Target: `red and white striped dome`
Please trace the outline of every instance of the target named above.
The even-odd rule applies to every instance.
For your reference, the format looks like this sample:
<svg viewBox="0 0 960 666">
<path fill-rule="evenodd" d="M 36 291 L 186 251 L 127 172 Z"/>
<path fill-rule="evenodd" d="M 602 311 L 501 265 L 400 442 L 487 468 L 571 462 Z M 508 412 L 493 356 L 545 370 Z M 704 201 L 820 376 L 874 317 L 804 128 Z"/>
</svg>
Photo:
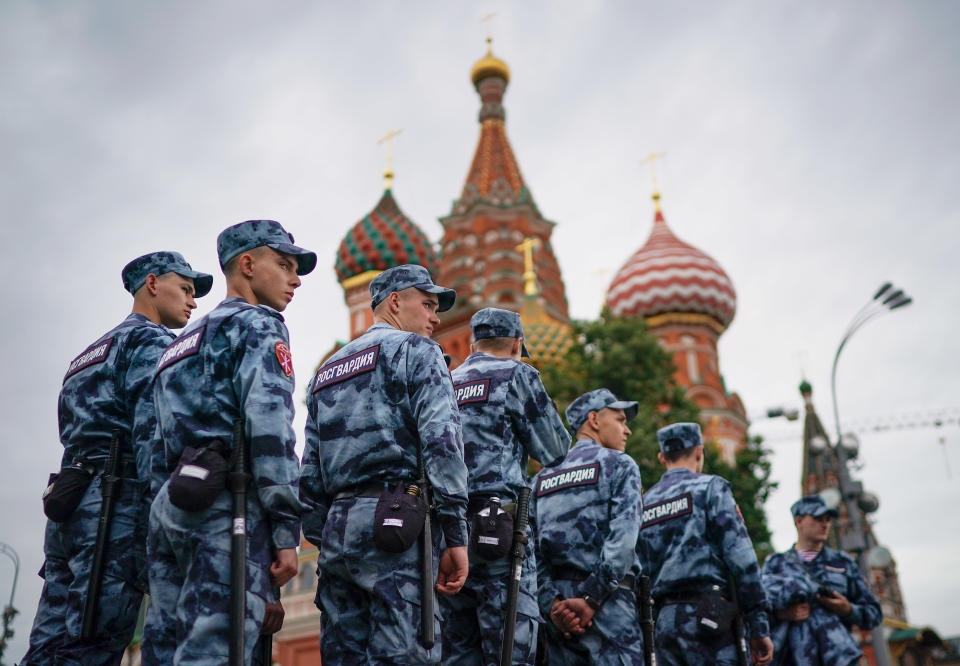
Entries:
<svg viewBox="0 0 960 666">
<path fill-rule="evenodd" d="M 649 317 L 669 313 L 691 313 L 708 315 L 713 318 L 725 329 L 733 319 L 736 307 L 736 294 L 730 279 L 717 262 L 700 250 L 677 238 L 666 223 L 658 204 L 653 229 L 645 244 L 630 257 L 614 278 L 605 298 L 613 314 L 619 316 Z"/>
</svg>

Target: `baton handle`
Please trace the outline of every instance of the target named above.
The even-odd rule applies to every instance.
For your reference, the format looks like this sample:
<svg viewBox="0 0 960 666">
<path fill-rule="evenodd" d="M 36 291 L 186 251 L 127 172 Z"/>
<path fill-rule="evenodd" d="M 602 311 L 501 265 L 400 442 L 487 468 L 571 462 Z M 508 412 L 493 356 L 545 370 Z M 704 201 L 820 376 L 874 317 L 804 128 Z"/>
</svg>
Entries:
<svg viewBox="0 0 960 666">
<path fill-rule="evenodd" d="M 83 609 L 80 638 L 87 641 L 94 637 L 99 598 L 100 594 L 106 545 L 109 535 L 115 498 L 115 488 L 119 480 L 117 476 L 119 460 L 120 430 L 113 430 L 108 456 L 101 479 L 101 504 L 97 528 L 97 532 L 86 597 Z"/>
</svg>

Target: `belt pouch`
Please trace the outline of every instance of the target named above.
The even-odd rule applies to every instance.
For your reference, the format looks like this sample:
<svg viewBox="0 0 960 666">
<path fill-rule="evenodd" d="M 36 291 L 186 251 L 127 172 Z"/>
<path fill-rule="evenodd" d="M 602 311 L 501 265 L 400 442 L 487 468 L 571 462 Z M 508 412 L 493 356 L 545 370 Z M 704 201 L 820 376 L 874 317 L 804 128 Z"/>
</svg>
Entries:
<svg viewBox="0 0 960 666">
<path fill-rule="evenodd" d="M 82 500 L 85 493 L 94 477 L 94 472 L 93 468 L 82 463 L 75 463 L 50 476 L 48 486 L 45 490 L 42 497 L 45 515 L 51 520 L 58 523 L 64 522 L 70 518 Z"/>
<path fill-rule="evenodd" d="M 214 445 L 201 448 L 186 447 L 181 456 L 177 467 L 169 482 L 169 497 L 174 506 L 188 512 L 207 510 L 226 487 L 228 468 L 227 461 Z"/>
<path fill-rule="evenodd" d="M 426 517 L 426 504 L 418 494 L 412 494 L 411 490 L 419 490 L 414 486 L 405 491 L 402 484 L 398 484 L 394 490 L 384 489 L 379 497 L 375 510 L 373 532 L 374 541 L 377 547 L 384 551 L 392 553 L 401 553 L 410 548 L 422 532 Z"/>
<path fill-rule="evenodd" d="M 710 591 L 702 597 L 696 609 L 696 616 L 697 626 L 701 636 L 708 638 L 718 638 L 722 636 L 730 636 L 733 623 L 736 613 L 736 608 L 733 603 L 724 599 L 719 591 Z"/>
<path fill-rule="evenodd" d="M 500 503 L 497 497 L 492 497 L 488 501 L 486 506 L 474 516 L 472 537 L 476 554 L 484 560 L 493 561 L 506 558 L 510 553 L 513 541 L 513 516 L 509 513 L 500 509 Z"/>
</svg>

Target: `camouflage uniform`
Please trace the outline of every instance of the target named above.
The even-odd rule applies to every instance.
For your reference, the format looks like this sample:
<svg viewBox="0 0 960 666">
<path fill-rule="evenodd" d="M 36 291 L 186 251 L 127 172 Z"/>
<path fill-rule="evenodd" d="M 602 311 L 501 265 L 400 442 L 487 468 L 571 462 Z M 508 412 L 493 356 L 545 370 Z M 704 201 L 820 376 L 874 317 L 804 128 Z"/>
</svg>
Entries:
<svg viewBox="0 0 960 666">
<path fill-rule="evenodd" d="M 794 548 L 782 553 L 777 553 L 767 558 L 763 566 L 763 583 L 775 611 L 797 603 L 810 603 L 810 616 L 802 622 L 779 621 L 774 614 L 771 634 L 775 647 L 774 663 L 786 666 L 813 666 L 821 664 L 847 665 L 857 663 L 863 653 L 849 631 L 853 625 L 867 631 L 878 625 L 882 619 L 881 607 L 867 586 L 855 562 L 845 553 L 825 547 L 808 563 L 803 560 Z M 819 605 L 815 597 L 820 586 L 826 586 L 846 597 L 851 604 L 851 613 L 842 618 Z M 791 509 L 795 517 L 802 515 L 818 516 L 835 512 L 827 508 L 819 496 L 813 495 L 800 499 Z"/>
<path fill-rule="evenodd" d="M 566 664 L 643 664 L 642 639 L 636 605 L 635 580 L 641 571 L 635 549 L 642 507 L 640 471 L 636 462 L 628 455 L 602 446 L 591 439 L 580 439 L 558 467 L 543 470 L 535 477 L 531 502 L 531 526 L 535 535 L 539 605 L 543 617 L 548 618 L 555 599 L 588 598 L 589 603 L 599 605 L 586 632 L 566 640 L 549 618 L 546 623 L 547 660 L 552 666 Z M 571 429 L 577 431 L 591 412 L 606 408 L 626 410 L 629 421 L 637 414 L 637 402 L 620 402 L 605 388 L 585 394 L 573 402 L 566 412 Z"/>
<path fill-rule="evenodd" d="M 165 351 L 158 364 L 155 392 L 156 412 L 163 444 L 152 461 L 152 483 L 160 487 L 151 509 L 147 549 L 151 599 L 146 622 L 142 652 L 144 666 L 193 665 L 223 665 L 228 657 L 232 496 L 225 487 L 208 510 L 190 512 L 180 509 L 170 501 L 169 480 L 186 446 L 201 448 L 218 440 L 231 447 L 234 420 L 244 418 L 252 482 L 247 494 L 247 579 L 246 584 L 245 663 L 250 663 L 259 634 L 267 601 L 275 597 L 267 574 L 275 550 L 298 547 L 300 532 L 295 436 L 292 429 L 294 377 L 287 330 L 281 314 L 267 305 L 253 305 L 240 298 L 227 298 L 207 315 L 187 328 Z M 303 274 L 315 265 L 313 254 L 292 245 L 292 238 L 274 221 L 254 221 L 229 227 L 217 240 L 221 266 L 243 250 L 265 245 L 300 258 L 298 273 Z"/>
<path fill-rule="evenodd" d="M 145 491 L 148 456 L 155 420 L 151 388 L 156 362 L 175 334 L 140 314 L 132 314 L 77 356 L 68 367 L 59 398 L 59 432 L 64 449 L 62 467 L 84 460 L 103 470 L 113 431 L 120 431 L 121 480 L 117 489 L 105 557 L 94 640 L 81 642 L 79 637 L 101 507 L 101 479 L 98 474 L 89 485 L 76 511 L 64 522 L 47 521 L 44 546 L 45 562 L 40 574 L 45 580 L 30 639 L 30 649 L 21 664 L 117 664 L 134 633 L 145 585 L 144 565 L 147 495 Z M 194 280 L 197 297 L 209 292 L 211 276 L 194 272 L 179 253 L 159 252 L 142 256 L 126 265 L 122 273 L 124 286 L 132 295 L 143 285 L 149 272 L 159 275 L 172 271 Z"/>
<path fill-rule="evenodd" d="M 757 638 L 768 635 L 767 604 L 753 547 L 728 482 L 714 475 L 698 474 L 685 468 L 674 468 L 666 471 L 659 482 L 645 492 L 643 520 L 638 546 L 641 563 L 650 578 L 657 616 L 655 639 L 658 664 L 737 664 L 734 636 L 707 639 L 698 631 L 696 619 L 697 599 L 716 586 L 726 596 L 728 574 L 734 578 L 739 602 L 750 636 Z M 687 449 L 702 443 L 698 424 L 677 423 L 657 431 L 662 452 Z"/>
<path fill-rule="evenodd" d="M 319 369 L 309 389 L 305 447 L 300 478 L 304 536 L 319 547 L 317 605 L 322 611 L 320 644 L 324 664 L 439 663 L 442 646 L 438 614 L 435 621 L 438 642 L 429 652 L 420 645 L 420 548 L 416 544 L 398 555 L 378 549 L 373 542 L 374 512 L 380 490 L 417 479 L 417 448 L 420 444 L 432 490 L 436 521 L 443 532 L 434 529 L 434 560 L 439 554 L 441 535 L 447 548 L 467 545 L 466 510 L 467 494 L 460 421 L 450 378 L 438 344 L 419 334 L 398 330 L 385 323 L 375 323 L 368 331 L 339 350 Z M 392 291 L 408 288 L 438 289 L 421 266 L 400 266 L 381 273 L 370 285 L 374 307 Z M 438 293 L 441 311 L 452 304 L 453 290 Z"/>
<path fill-rule="evenodd" d="M 469 476 L 468 485 L 472 512 L 479 510 L 484 498 L 498 497 L 502 505 L 515 502 L 520 488 L 530 483 L 524 472 L 528 455 L 548 466 L 557 464 L 567 451 L 570 437 L 534 368 L 522 362 L 478 352 L 471 355 L 452 375 L 462 422 L 465 460 Z M 457 596 L 439 596 L 443 617 L 443 661 L 446 665 L 499 663 L 510 562 L 508 558 L 492 561 L 478 557 L 471 541 L 469 578 Z M 536 567 L 532 540 L 526 548 L 515 638 L 514 663 L 532 665 L 535 654 L 539 611 L 536 600 Z M 522 336 L 519 314 L 488 307 L 476 313 L 470 321 L 475 339 L 495 337 L 518 338 Z"/>
</svg>

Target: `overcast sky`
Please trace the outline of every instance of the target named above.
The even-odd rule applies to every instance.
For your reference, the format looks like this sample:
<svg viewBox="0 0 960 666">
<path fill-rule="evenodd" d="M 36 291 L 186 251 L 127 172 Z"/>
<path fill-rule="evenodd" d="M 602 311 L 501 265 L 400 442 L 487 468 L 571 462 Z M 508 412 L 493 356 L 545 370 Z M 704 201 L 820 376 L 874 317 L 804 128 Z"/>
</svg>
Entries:
<svg viewBox="0 0 960 666">
<path fill-rule="evenodd" d="M 801 406 L 797 385 L 805 374 L 825 423 L 832 423 L 828 375 L 833 354 L 850 318 L 885 279 L 905 288 L 916 303 L 872 323 L 851 341 L 840 363 L 838 390 L 842 420 L 862 424 L 940 409 L 954 420 L 942 426 L 863 435 L 860 478 L 882 498 L 875 531 L 897 560 L 909 618 L 946 636 L 960 633 L 960 511 L 960 364 L 957 251 L 960 247 L 960 43 L 955 38 L 960 8 L 955 2 L 894 3 L 640 2 L 465 3 L 11 2 L 0 4 L 0 194 L 7 261 L 0 268 L 9 310 L 0 327 L 6 370 L 1 392 L 0 540 L 14 546 L 23 561 L 15 604 L 21 611 L 9 659 L 22 655 L 39 594 L 44 521 L 38 497 L 60 459 L 55 402 L 68 360 L 126 315 L 132 302 L 120 285 L 120 268 L 134 256 L 158 249 L 180 250 L 197 269 L 218 273 L 214 239 L 222 228 L 248 218 L 278 219 L 321 259 L 286 312 L 300 388 L 323 353 L 348 333 L 346 309 L 332 268 L 336 247 L 347 229 L 374 206 L 382 190 L 383 151 L 375 141 L 390 129 L 404 128 L 395 144 L 396 196 L 401 206 L 434 240 L 462 185 L 476 144 L 478 99 L 469 81 L 469 66 L 484 53 L 482 15 L 493 11 L 494 50 L 514 73 L 506 94 L 507 130 L 525 178 L 544 216 L 557 222 L 553 239 L 574 317 L 595 317 L 615 271 L 645 240 L 652 224 L 649 172 L 637 161 L 651 151 L 668 153 L 659 170 L 665 216 L 677 235 L 712 255 L 727 270 L 738 292 L 737 317 L 720 342 L 721 371 L 754 417 L 771 405 Z M 786 549 L 795 537 L 787 509 L 799 492 L 800 425 L 756 419 L 752 431 L 769 436 L 781 489 L 768 504 L 775 548 Z M 212 294 L 201 301 L 197 316 L 211 310 L 225 291 L 219 273 Z M 8 595 L 11 566 L 0 561 L 0 600 Z"/>
</svg>

